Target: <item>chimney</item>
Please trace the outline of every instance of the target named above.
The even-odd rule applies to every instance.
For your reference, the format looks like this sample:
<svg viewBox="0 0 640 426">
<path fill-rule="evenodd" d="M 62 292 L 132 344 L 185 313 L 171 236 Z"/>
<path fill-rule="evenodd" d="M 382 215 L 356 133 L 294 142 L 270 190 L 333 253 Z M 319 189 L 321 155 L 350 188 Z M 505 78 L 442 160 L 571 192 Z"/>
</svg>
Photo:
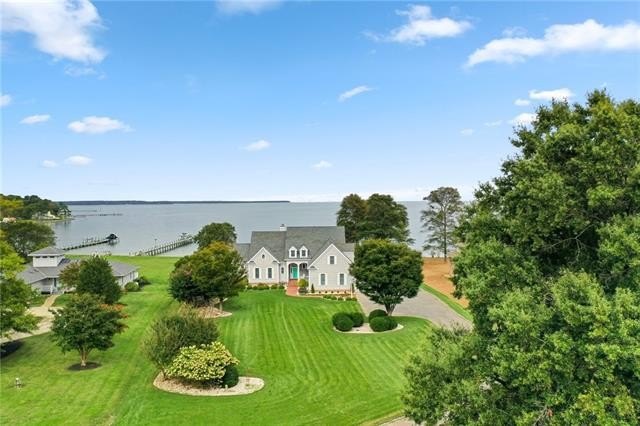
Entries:
<svg viewBox="0 0 640 426">
<path fill-rule="evenodd" d="M 279 228 L 279 230 L 283 232 L 287 230 L 287 228 L 285 224 L 281 224 Z"/>
</svg>

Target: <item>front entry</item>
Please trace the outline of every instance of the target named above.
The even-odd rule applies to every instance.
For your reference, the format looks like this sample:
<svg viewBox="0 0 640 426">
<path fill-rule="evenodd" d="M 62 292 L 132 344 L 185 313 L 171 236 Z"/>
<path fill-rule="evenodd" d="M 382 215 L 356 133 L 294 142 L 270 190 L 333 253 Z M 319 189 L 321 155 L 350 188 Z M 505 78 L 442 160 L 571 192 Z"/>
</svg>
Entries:
<svg viewBox="0 0 640 426">
<path fill-rule="evenodd" d="M 289 267 L 289 279 L 298 279 L 298 266 L 295 264 L 291 264 Z"/>
</svg>

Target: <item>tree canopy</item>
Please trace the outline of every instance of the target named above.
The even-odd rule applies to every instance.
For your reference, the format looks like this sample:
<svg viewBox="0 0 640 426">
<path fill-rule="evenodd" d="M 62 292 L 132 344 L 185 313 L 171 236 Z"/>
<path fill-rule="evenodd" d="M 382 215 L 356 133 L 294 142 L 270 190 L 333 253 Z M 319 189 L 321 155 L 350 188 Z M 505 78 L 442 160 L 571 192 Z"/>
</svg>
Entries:
<svg viewBox="0 0 640 426">
<path fill-rule="evenodd" d="M 56 202 L 47 199 L 43 199 L 35 195 L 28 195 L 23 197 L 16 195 L 6 195 L 0 194 L 0 217 L 14 217 L 20 219 L 31 219 L 40 214 L 46 214 L 48 211 L 57 216 L 66 216 L 70 215 L 70 211 L 64 203 Z"/>
<path fill-rule="evenodd" d="M 122 294 L 121 288 L 113 274 L 111 266 L 105 258 L 98 256 L 93 256 L 82 261 L 76 280 L 76 292 L 82 294 L 87 293 L 92 294 L 102 299 L 103 303 L 112 304 L 118 301 Z"/>
<path fill-rule="evenodd" d="M 454 231 L 457 225 L 459 216 L 463 208 L 463 204 L 458 189 L 451 187 L 441 187 L 429 193 L 424 199 L 427 203 L 427 208 L 422 211 L 421 217 L 424 231 L 428 234 L 423 249 L 428 250 L 435 251 L 443 254 L 445 260 L 447 259 L 451 249 L 455 247 L 454 238 Z"/>
<path fill-rule="evenodd" d="M 416 296 L 423 281 L 422 268 L 422 258 L 420 252 L 410 249 L 406 244 L 383 240 L 372 240 L 363 241 L 355 247 L 355 257 L 350 269 L 350 273 L 356 280 L 356 287 L 374 302 L 384 306 L 388 314 L 392 314 L 396 305 L 402 302 L 403 298 L 411 298 Z"/>
<path fill-rule="evenodd" d="M 470 334 L 440 331 L 421 353 L 413 357 L 406 372 L 410 383 L 404 396 L 407 415 L 417 422 L 435 423 L 445 418 L 451 424 L 636 424 L 640 414 L 640 213 L 640 103 L 630 100 L 617 103 L 602 90 L 589 94 L 585 105 L 556 102 L 540 108 L 531 127 L 518 127 L 511 142 L 520 152 L 503 164 L 501 176 L 481 186 L 457 232 L 464 245 L 456 260 L 454 278 L 457 293 L 466 297 L 475 322 Z"/>
<path fill-rule="evenodd" d="M 176 263 L 175 268 L 171 275 L 169 289 L 172 296 L 177 300 L 197 306 L 209 304 L 217 299 L 221 311 L 224 299 L 235 296 L 247 286 L 247 280 L 244 261 L 238 252 L 230 245 L 220 242 L 216 242 L 203 249 L 197 251 L 191 255 L 183 257 Z"/>
<path fill-rule="evenodd" d="M 199 249 L 202 249 L 215 242 L 222 242 L 232 244 L 236 242 L 237 235 L 234 226 L 229 223 L 225 222 L 223 223 L 211 223 L 203 227 L 194 237 L 194 241 L 198 243 Z"/>
<path fill-rule="evenodd" d="M 0 238 L 0 336 L 5 337 L 9 336 L 14 332 L 28 332 L 35 329 L 39 320 L 34 316 L 28 312 L 29 304 L 33 298 L 34 294 L 30 287 L 16 275 L 23 269 L 22 260 L 8 243 Z"/>
<path fill-rule="evenodd" d="M 21 220 L 11 223 L 4 223 L 0 224 L 0 228 L 3 232 L 6 240 L 23 259 L 28 259 L 28 254 L 39 249 L 55 244 L 55 234 L 51 227 L 45 224 L 34 221 L 26 220 Z"/>
<path fill-rule="evenodd" d="M 121 321 L 122 315 L 119 310 L 111 306 L 103 305 L 99 297 L 91 294 L 75 294 L 60 311 L 53 311 L 54 318 L 51 330 L 53 339 L 60 347 L 63 353 L 74 350 L 79 353 L 81 366 L 86 366 L 89 354 L 93 349 L 105 350 L 113 346 L 113 337 L 124 330 L 125 326 Z"/>
<path fill-rule="evenodd" d="M 356 194 L 350 194 L 343 199 L 340 209 L 337 214 L 337 225 L 345 227 L 345 235 L 348 242 L 356 242 L 366 239 L 388 239 L 400 242 L 412 242 L 409 231 L 409 222 L 406 207 L 393 199 L 390 195 L 378 194 L 373 194 L 365 201 Z"/>
</svg>

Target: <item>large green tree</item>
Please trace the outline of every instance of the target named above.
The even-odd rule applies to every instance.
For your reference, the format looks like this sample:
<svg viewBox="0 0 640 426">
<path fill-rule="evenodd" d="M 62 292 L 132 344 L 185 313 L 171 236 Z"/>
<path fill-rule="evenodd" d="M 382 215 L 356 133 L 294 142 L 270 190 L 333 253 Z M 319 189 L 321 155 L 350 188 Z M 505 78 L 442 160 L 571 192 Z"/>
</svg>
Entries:
<svg viewBox="0 0 640 426">
<path fill-rule="evenodd" d="M 16 275 L 23 269 L 22 260 L 8 243 L 0 238 L 0 337 L 7 337 L 16 332 L 29 332 L 36 328 L 39 320 L 28 311 L 29 303 L 33 299 L 34 294 L 30 287 Z"/>
<path fill-rule="evenodd" d="M 640 412 L 640 103 L 630 100 L 616 103 L 603 91 L 590 93 L 585 105 L 556 102 L 540 108 L 531 127 L 518 127 L 512 141 L 521 152 L 503 164 L 503 175 L 481 186 L 458 231 L 464 246 L 456 260 L 454 279 L 457 294 L 466 296 L 475 322 L 471 333 L 440 332 L 419 355 L 414 356 L 407 369 L 409 384 L 404 396 L 407 415 L 416 421 L 434 424 L 443 420 L 453 424 L 638 424 Z"/>
<path fill-rule="evenodd" d="M 191 255 L 181 258 L 176 264 L 175 268 L 170 277 L 170 293 L 177 300 L 197 306 L 209 304 L 216 300 L 218 301 L 220 310 L 222 310 L 224 299 L 235 296 L 247 286 L 247 280 L 244 261 L 237 251 L 231 245 L 220 242 L 216 242 L 200 250 Z"/>
<path fill-rule="evenodd" d="M 361 232 L 363 239 L 388 239 L 400 242 L 412 242 L 409 232 L 409 222 L 406 207 L 394 200 L 392 196 L 381 194 L 372 194 L 367 200 L 367 206 L 366 213 Z"/>
<path fill-rule="evenodd" d="M 103 257 L 97 256 L 93 256 L 82 261 L 77 277 L 72 278 L 76 284 L 76 292 L 81 294 L 88 293 L 100 297 L 106 304 L 113 304 L 118 301 L 122 294 L 122 291 L 113 274 L 111 266 L 107 260 Z"/>
<path fill-rule="evenodd" d="M 411 298 L 416 296 L 423 281 L 422 268 L 422 258 L 420 252 L 410 249 L 406 244 L 383 240 L 377 240 L 373 239 L 364 241 L 356 246 L 354 261 L 350 268 L 350 273 L 356 280 L 356 287 L 374 302 L 383 305 L 390 316 L 397 305 L 405 298 Z"/>
<path fill-rule="evenodd" d="M 63 353 L 74 350 L 78 352 L 81 366 L 86 366 L 89 354 L 95 349 L 103 351 L 113 346 L 113 337 L 124 330 L 125 324 L 121 321 L 122 315 L 118 309 L 108 305 L 104 305 L 99 297 L 91 294 L 78 294 L 73 296 L 61 310 L 53 312 L 54 316 L 51 330 L 53 339 L 60 347 Z"/>
<path fill-rule="evenodd" d="M 223 223 L 211 223 L 205 226 L 195 235 L 194 239 L 200 250 L 215 242 L 222 242 L 232 244 L 236 242 L 236 230 L 232 224 L 225 222 Z"/>
<path fill-rule="evenodd" d="M 357 194 L 350 194 L 343 198 L 338 212 L 337 213 L 337 225 L 345 227 L 345 233 L 346 241 L 350 243 L 357 242 L 362 236 L 361 228 L 365 220 L 367 208 L 366 201 Z"/>
<path fill-rule="evenodd" d="M 459 217 L 463 209 L 463 204 L 458 189 L 451 187 L 441 187 L 432 191 L 423 199 L 428 202 L 426 209 L 422 211 L 421 216 L 424 231 L 427 233 L 427 238 L 423 247 L 426 250 L 437 251 L 443 254 L 445 262 L 452 248 L 455 248 L 454 237 L 454 231 L 457 225 Z"/>
<path fill-rule="evenodd" d="M 2 230 L 7 241 L 24 260 L 28 259 L 28 254 L 39 249 L 55 244 L 55 234 L 51 227 L 45 224 L 39 223 L 35 221 L 25 220 L 19 220 L 12 223 L 4 223 L 0 224 L 0 229 Z"/>
</svg>

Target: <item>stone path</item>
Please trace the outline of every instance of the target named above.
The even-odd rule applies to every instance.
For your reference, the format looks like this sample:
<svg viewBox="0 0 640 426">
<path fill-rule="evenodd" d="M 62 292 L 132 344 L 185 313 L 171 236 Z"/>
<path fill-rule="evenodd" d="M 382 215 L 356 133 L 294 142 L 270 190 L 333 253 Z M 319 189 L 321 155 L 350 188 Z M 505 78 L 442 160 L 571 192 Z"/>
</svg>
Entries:
<svg viewBox="0 0 640 426">
<path fill-rule="evenodd" d="M 410 299 L 406 299 L 399 305 L 397 305 L 393 313 L 394 316 L 412 316 L 426 319 L 437 325 L 447 328 L 452 328 L 457 325 L 457 326 L 469 329 L 472 327 L 471 322 L 461 316 L 443 302 L 433 295 L 421 289 L 416 297 Z M 375 309 L 384 309 L 383 306 L 376 304 L 371 301 L 363 294 L 356 292 L 356 296 L 364 311 L 367 314 Z"/>
</svg>

